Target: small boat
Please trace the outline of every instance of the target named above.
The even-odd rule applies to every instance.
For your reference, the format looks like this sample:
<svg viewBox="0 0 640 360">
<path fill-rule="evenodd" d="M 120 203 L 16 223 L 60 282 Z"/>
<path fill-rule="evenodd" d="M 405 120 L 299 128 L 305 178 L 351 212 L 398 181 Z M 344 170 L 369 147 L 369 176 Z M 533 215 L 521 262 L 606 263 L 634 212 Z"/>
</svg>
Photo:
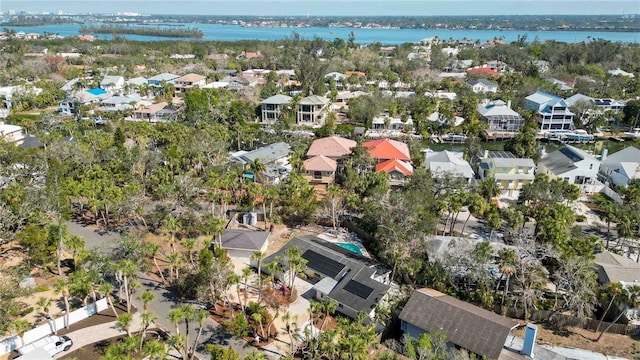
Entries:
<svg viewBox="0 0 640 360">
<path fill-rule="evenodd" d="M 441 138 L 443 141 L 450 142 L 463 142 L 467 140 L 467 136 L 466 135 L 458 134 L 444 134 L 446 135 L 442 135 Z"/>
<path fill-rule="evenodd" d="M 633 128 L 632 131 L 628 132 L 625 132 L 624 134 L 629 137 L 636 139 L 640 139 L 640 128 Z"/>
<path fill-rule="evenodd" d="M 584 130 L 575 130 L 575 131 L 568 133 L 564 134 L 564 140 L 571 141 L 576 141 L 585 142 L 592 141 L 594 140 L 594 136 L 588 133 Z"/>
</svg>

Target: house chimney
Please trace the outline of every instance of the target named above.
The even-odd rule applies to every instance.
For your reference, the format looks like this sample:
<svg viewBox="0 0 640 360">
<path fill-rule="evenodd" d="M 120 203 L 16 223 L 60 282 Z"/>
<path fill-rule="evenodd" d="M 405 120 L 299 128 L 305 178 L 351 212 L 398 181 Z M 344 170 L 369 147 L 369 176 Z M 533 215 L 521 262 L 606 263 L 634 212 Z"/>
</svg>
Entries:
<svg viewBox="0 0 640 360">
<path fill-rule="evenodd" d="M 537 334 L 537 329 L 538 331 L 537 325 L 528 323 L 525 330 L 525 335 L 523 347 L 521 351 L 521 355 L 529 356 L 530 358 L 534 358 L 534 350 L 535 342 Z"/>
<path fill-rule="evenodd" d="M 510 110 L 511 108 L 511 100 L 508 100 L 507 102 L 507 106 Z"/>
<path fill-rule="evenodd" d="M 604 148 L 606 149 L 603 149 L 602 153 L 601 158 L 600 160 L 602 161 L 606 160 L 608 153 L 608 149 Z"/>
</svg>

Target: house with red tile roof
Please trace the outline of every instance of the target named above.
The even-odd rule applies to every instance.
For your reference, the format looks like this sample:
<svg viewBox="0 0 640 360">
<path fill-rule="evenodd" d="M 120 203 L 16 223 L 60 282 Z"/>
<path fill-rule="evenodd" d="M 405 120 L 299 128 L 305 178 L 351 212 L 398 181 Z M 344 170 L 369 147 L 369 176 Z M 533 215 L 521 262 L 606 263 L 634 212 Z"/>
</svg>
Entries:
<svg viewBox="0 0 640 360">
<path fill-rule="evenodd" d="M 352 153 L 351 149 L 357 146 L 356 141 L 340 137 L 336 135 L 315 140 L 314 140 L 307 153 L 307 157 L 313 157 L 321 155 L 336 161 L 342 160 L 350 157 Z"/>
<path fill-rule="evenodd" d="M 243 59 L 251 60 L 249 59 L 263 59 L 264 57 L 259 51 L 257 52 L 243 52 L 235 58 L 238 60 Z"/>
<path fill-rule="evenodd" d="M 304 176 L 308 183 L 318 189 L 318 185 L 322 185 L 323 191 L 327 187 L 335 182 L 335 176 L 337 169 L 337 162 L 329 157 L 322 155 L 318 155 L 305 160 L 303 164 L 305 171 Z"/>
<path fill-rule="evenodd" d="M 376 172 L 384 172 L 390 175 L 391 185 L 399 185 L 403 183 L 406 177 L 413 174 L 413 167 L 411 164 L 411 158 L 409 148 L 407 144 L 391 139 L 385 138 L 363 142 L 363 147 L 367 148 L 371 157 L 376 161 Z"/>
<path fill-rule="evenodd" d="M 488 67 L 474 67 L 467 70 L 467 75 L 471 75 L 492 76 L 497 78 L 501 75 L 496 71 Z"/>
</svg>

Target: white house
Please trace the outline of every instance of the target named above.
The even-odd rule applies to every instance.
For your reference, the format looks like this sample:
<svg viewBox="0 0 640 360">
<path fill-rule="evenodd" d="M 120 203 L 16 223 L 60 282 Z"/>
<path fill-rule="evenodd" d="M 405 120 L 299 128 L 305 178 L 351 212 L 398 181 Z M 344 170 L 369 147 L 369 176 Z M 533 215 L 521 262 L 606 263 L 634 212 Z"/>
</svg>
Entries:
<svg viewBox="0 0 640 360">
<path fill-rule="evenodd" d="M 635 77 L 633 73 L 627 72 L 618 68 L 614 70 L 609 70 L 608 73 L 614 76 L 623 76 L 631 78 L 633 78 Z"/>
<path fill-rule="evenodd" d="M 328 73 L 324 76 L 327 80 L 331 78 L 335 81 L 338 82 L 347 79 L 347 77 L 345 74 L 338 72 L 331 72 L 329 73 Z"/>
<path fill-rule="evenodd" d="M 498 85 L 486 79 L 478 79 L 473 81 L 465 83 L 465 87 L 471 88 L 474 93 L 497 93 Z"/>
<path fill-rule="evenodd" d="M 600 168 L 600 174 L 602 175 L 614 185 L 626 186 L 633 180 L 640 179 L 640 149 L 633 146 L 630 146 L 620 151 L 608 156 L 603 156 Z"/>
<path fill-rule="evenodd" d="M 100 83 L 100 88 L 107 91 L 114 91 L 122 89 L 125 83 L 125 81 L 124 77 L 120 76 L 106 75 Z"/>
<path fill-rule="evenodd" d="M 533 110 L 537 112 L 539 116 L 538 121 L 539 129 L 543 131 L 556 130 L 573 130 L 574 128 L 573 119 L 575 114 L 569 111 L 569 107 L 563 99 L 557 96 L 543 92 L 538 90 L 533 94 L 526 97 L 525 108 Z"/>
<path fill-rule="evenodd" d="M 537 165 L 537 172 L 546 174 L 552 179 L 562 179 L 572 184 L 576 184 L 580 185 L 593 183 L 597 178 L 598 173 L 600 166 L 600 161 L 593 156 L 578 148 L 568 145 L 560 149 L 549 154 L 540 161 Z"/>
<path fill-rule="evenodd" d="M 6 124 L 0 121 L 0 139 L 9 143 L 16 143 L 16 145 L 20 145 L 24 140 L 25 136 L 23 130 L 21 126 Z"/>
<path fill-rule="evenodd" d="M 287 177 L 292 168 L 291 164 L 289 163 L 291 150 L 291 146 L 283 142 L 263 146 L 251 151 L 241 151 L 231 154 L 232 158 L 241 163 L 245 170 L 245 177 L 262 183 L 275 184 Z M 258 174 L 254 173 L 251 167 L 257 161 L 264 165 L 265 169 L 262 173 Z"/>
<path fill-rule="evenodd" d="M 475 177 L 475 173 L 469 163 L 462 158 L 462 153 L 457 153 L 445 150 L 446 151 L 437 152 L 427 149 L 425 152 L 425 168 L 430 170 L 431 173 L 434 178 L 459 177 L 466 179 L 469 183 Z"/>
</svg>

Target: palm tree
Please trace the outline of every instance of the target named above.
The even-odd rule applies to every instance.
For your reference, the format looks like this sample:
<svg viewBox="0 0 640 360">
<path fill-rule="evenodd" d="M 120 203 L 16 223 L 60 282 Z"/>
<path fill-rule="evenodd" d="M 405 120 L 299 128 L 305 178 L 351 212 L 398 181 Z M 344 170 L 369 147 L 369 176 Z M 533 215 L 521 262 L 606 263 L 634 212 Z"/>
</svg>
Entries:
<svg viewBox="0 0 640 360">
<path fill-rule="evenodd" d="M 188 238 L 188 239 L 183 240 L 182 244 L 184 247 L 188 252 L 188 254 L 189 260 L 192 266 L 194 265 L 193 254 L 196 247 L 196 239 L 192 238 Z"/>
<path fill-rule="evenodd" d="M 616 318 L 605 328 L 602 331 L 599 335 L 595 340 L 597 342 L 601 339 L 604 334 L 626 313 L 628 309 L 638 307 L 640 304 L 640 286 L 636 285 L 631 286 L 623 291 L 623 296 L 620 297 L 622 301 L 622 309 Z"/>
<path fill-rule="evenodd" d="M 163 272 L 160 268 L 157 261 L 157 255 L 160 249 L 160 245 L 153 243 L 147 243 L 147 249 L 148 253 L 152 256 L 153 262 L 160 277 L 163 284 L 166 284 L 166 281 L 164 277 Z"/>
<path fill-rule="evenodd" d="M 23 319 L 17 319 L 10 323 L 9 328 L 9 330 L 20 337 L 22 346 L 23 348 L 25 345 L 24 338 L 23 338 L 25 333 L 29 330 L 31 330 L 31 326 L 28 321 L 27 321 Z"/>
<path fill-rule="evenodd" d="M 58 279 L 54 284 L 54 288 L 57 293 L 62 295 L 64 300 L 65 306 L 65 328 L 69 328 L 69 314 L 70 310 L 69 299 L 69 291 L 68 284 L 67 280 L 63 279 Z"/>
<path fill-rule="evenodd" d="M 173 324 L 176 330 L 176 334 L 180 336 L 179 324 L 184 318 L 184 313 L 183 313 L 181 308 L 171 309 L 168 315 L 168 317 L 169 321 Z"/>
<path fill-rule="evenodd" d="M 165 231 L 169 233 L 170 239 L 169 237 L 169 242 L 172 254 L 175 253 L 175 235 L 178 230 L 179 230 L 180 226 L 179 222 L 177 218 L 171 215 L 168 216 L 168 217 L 164 219 L 163 223 L 163 227 Z"/>
<path fill-rule="evenodd" d="M 145 290 L 137 299 L 143 302 L 143 307 L 144 311 L 147 311 L 149 307 L 150 302 L 154 300 L 155 296 L 153 292 L 149 290 Z"/>
<path fill-rule="evenodd" d="M 168 254 L 167 258 L 169 262 L 170 270 L 170 276 L 175 283 L 179 280 L 179 269 L 182 263 L 182 254 L 178 253 L 173 253 L 169 255 Z"/>
<path fill-rule="evenodd" d="M 280 313 L 279 309 L 278 309 L 267 324 L 267 339 L 271 337 L 271 328 L 275 320 L 280 317 Z"/>
<path fill-rule="evenodd" d="M 287 259 L 288 273 L 289 282 L 288 286 L 290 296 L 293 292 L 295 279 L 299 273 L 303 272 L 306 268 L 307 260 L 302 258 L 300 249 L 296 245 L 285 250 L 285 255 Z"/>
<path fill-rule="evenodd" d="M 243 358 L 246 360 L 267 360 L 267 358 L 264 353 L 256 350 L 248 354 Z"/>
<path fill-rule="evenodd" d="M 118 262 L 117 267 L 118 272 L 122 275 L 123 283 L 123 288 L 124 288 L 127 306 L 127 312 L 130 313 L 131 311 L 131 302 L 132 294 L 134 287 L 136 283 L 131 277 L 135 275 L 135 273 L 138 269 L 137 265 L 132 260 L 126 259 Z"/>
<path fill-rule="evenodd" d="M 599 331 L 601 325 L 606 316 L 610 310 L 616 299 L 618 297 L 624 294 L 625 290 L 620 283 L 608 283 L 604 289 L 603 294 L 603 298 L 610 298 L 609 303 L 600 320 L 596 331 Z"/>
<path fill-rule="evenodd" d="M 204 327 L 205 321 L 208 317 L 209 315 L 207 311 L 203 310 L 197 310 L 193 315 L 193 320 L 198 322 L 199 326 L 197 335 L 194 341 L 193 348 L 194 350 L 196 349 Z M 194 360 L 195 356 L 195 350 L 194 352 L 193 350 L 190 360 Z"/>
<path fill-rule="evenodd" d="M 51 323 L 53 328 L 53 332 L 57 335 L 57 328 L 55 319 L 52 316 L 51 312 L 51 308 L 53 304 L 53 299 L 45 297 L 39 297 L 36 304 L 36 309 L 40 312 L 44 313 L 46 317 Z"/>
<path fill-rule="evenodd" d="M 125 331 L 126 331 L 128 337 L 131 337 L 130 328 L 131 324 L 133 320 L 133 315 L 129 313 L 124 313 L 120 315 L 119 315 L 116 322 L 116 326 L 121 329 Z"/>
<path fill-rule="evenodd" d="M 258 275 L 258 287 L 261 295 L 262 289 L 262 284 L 261 280 L 262 274 L 261 269 L 262 261 L 264 260 L 265 254 L 260 251 L 256 251 L 252 253 L 251 258 L 252 261 L 256 261 L 257 265 Z"/>
<path fill-rule="evenodd" d="M 144 342 L 144 340 L 146 337 L 146 332 L 150 325 L 156 322 L 157 318 L 154 313 L 153 311 L 146 311 L 141 314 L 142 326 L 142 330 L 139 347 L 139 351 L 142 351 Z"/>
<path fill-rule="evenodd" d="M 165 358 L 166 352 L 165 345 L 158 341 L 154 340 L 145 343 L 142 352 L 146 355 L 152 360 L 160 360 Z"/>
<path fill-rule="evenodd" d="M 112 299 L 111 295 L 114 290 L 115 287 L 111 283 L 107 282 L 103 282 L 98 288 L 98 291 L 103 294 L 103 295 L 107 300 L 114 314 L 114 318 L 118 316 L 118 314 L 113 303 L 113 299 Z"/>
<path fill-rule="evenodd" d="M 251 169 L 253 173 L 254 177 L 254 181 L 261 182 L 262 178 L 262 175 L 266 169 L 266 166 L 259 159 L 255 159 L 251 165 Z"/>
<path fill-rule="evenodd" d="M 338 302 L 332 299 L 327 297 L 327 298 L 323 299 L 321 308 L 324 312 L 324 314 L 323 321 L 321 325 L 320 330 L 323 331 L 328 317 L 331 314 L 335 312 L 338 306 Z"/>
<path fill-rule="evenodd" d="M 501 302 L 501 306 L 504 306 L 504 299 L 508 292 L 509 286 L 509 282 L 510 278 L 516 271 L 515 267 L 515 263 L 517 255 L 515 251 L 511 249 L 502 249 L 498 252 L 499 262 L 499 271 L 502 273 L 501 278 L 496 287 L 496 292 L 498 289 L 498 287 L 502 279 L 502 276 L 506 276 L 506 281 L 502 296 Z"/>
<path fill-rule="evenodd" d="M 248 294 L 249 293 L 248 282 L 249 277 L 253 272 L 251 268 L 247 267 L 242 270 L 242 275 L 244 286 L 244 299 L 245 305 L 246 305 Z"/>
</svg>

